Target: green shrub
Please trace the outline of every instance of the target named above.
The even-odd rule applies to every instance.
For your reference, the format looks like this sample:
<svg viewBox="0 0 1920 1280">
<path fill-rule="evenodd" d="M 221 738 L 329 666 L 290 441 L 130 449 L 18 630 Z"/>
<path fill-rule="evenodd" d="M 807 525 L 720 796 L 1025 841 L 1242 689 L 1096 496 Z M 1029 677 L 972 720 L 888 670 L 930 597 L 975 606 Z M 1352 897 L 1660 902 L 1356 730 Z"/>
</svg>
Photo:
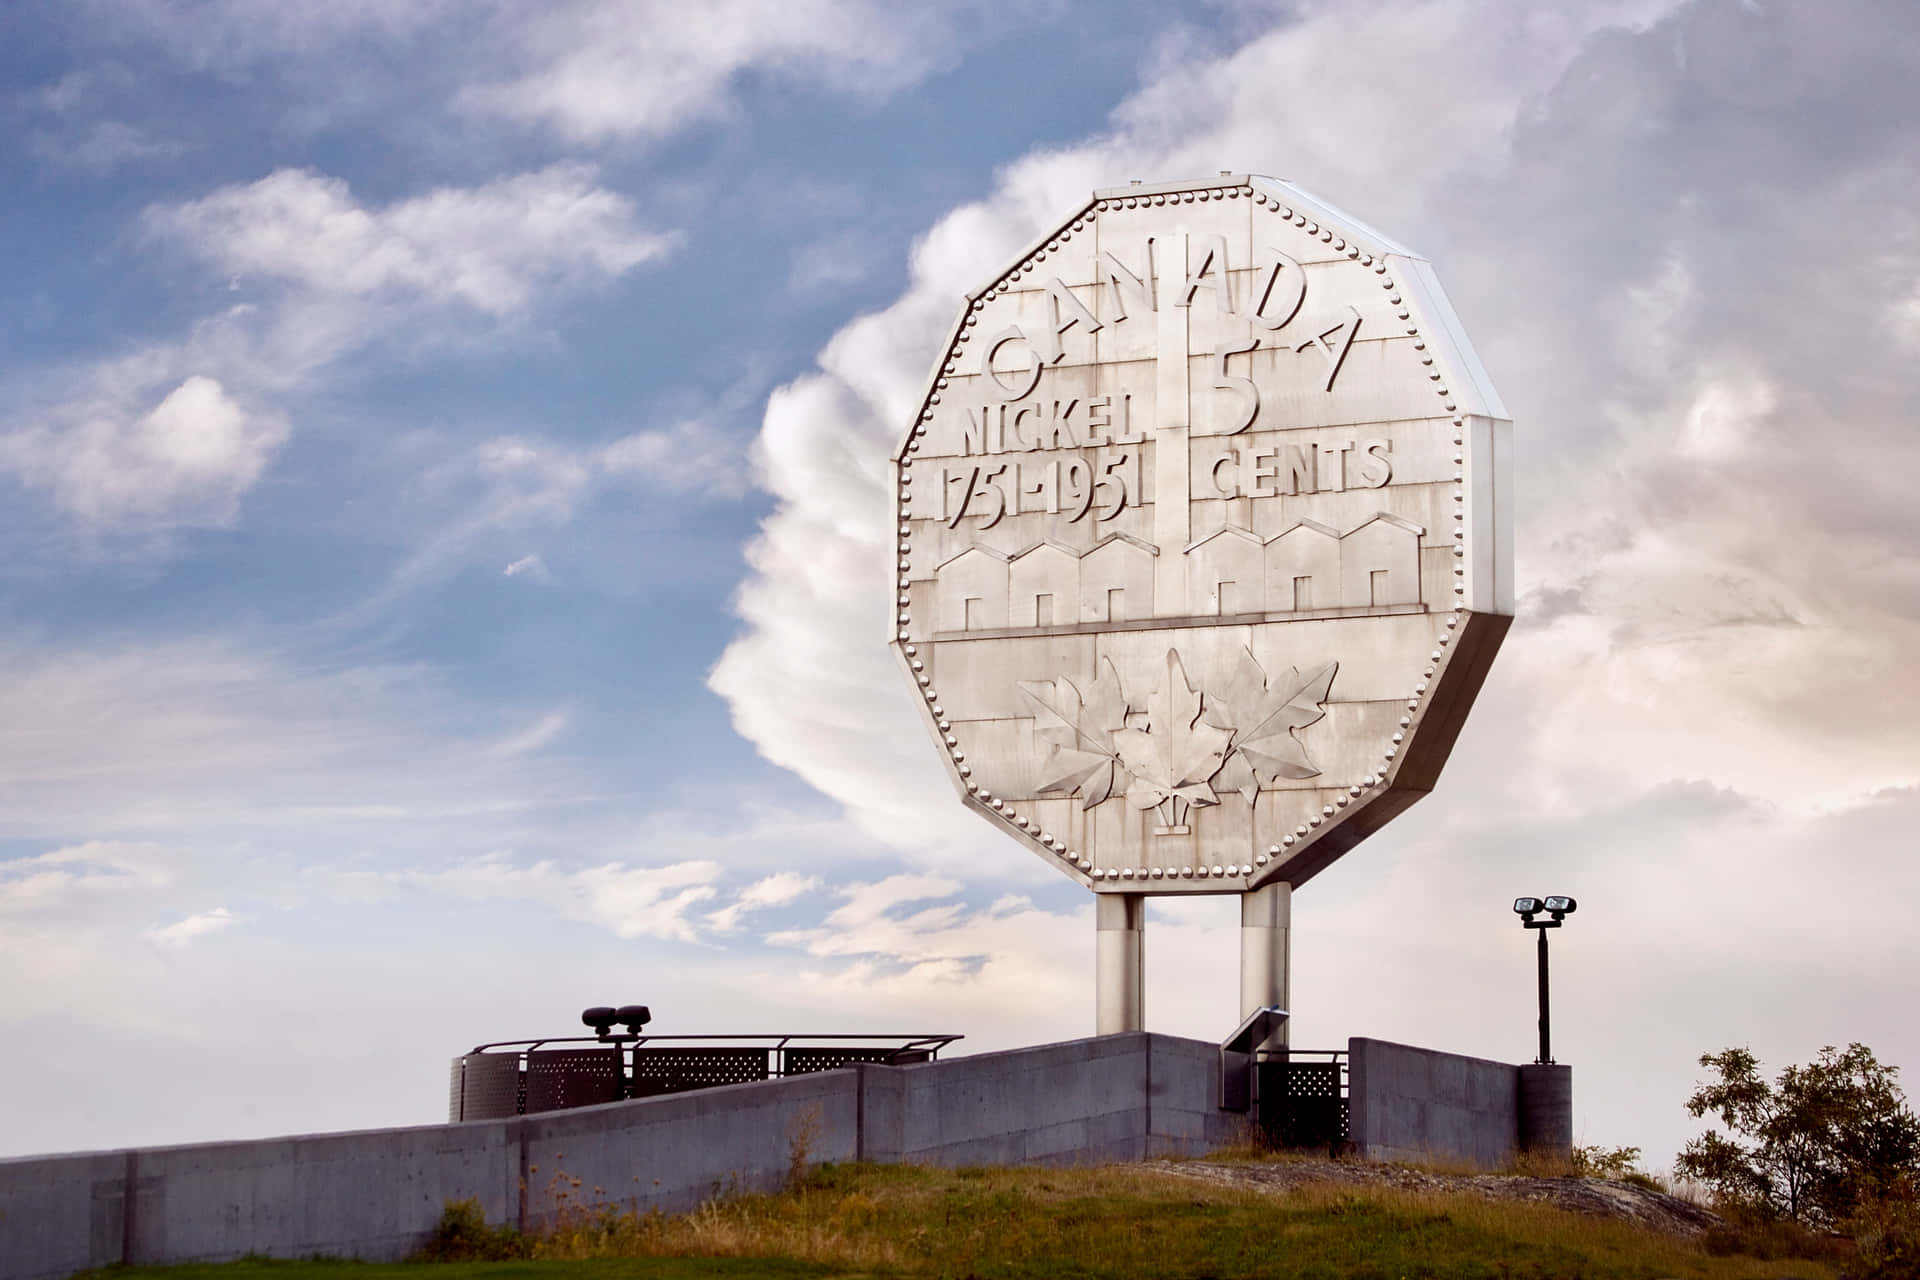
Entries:
<svg viewBox="0 0 1920 1280">
<path fill-rule="evenodd" d="M 1575 1147 L 1572 1154 L 1572 1169 L 1575 1176 L 1627 1181 L 1636 1173 L 1641 1154 L 1641 1148 L 1628 1146 L 1609 1148 L 1595 1145 Z"/>
<path fill-rule="evenodd" d="M 516 1259 L 530 1256 L 528 1243 L 513 1226 L 488 1226 L 482 1207 L 476 1198 L 445 1202 L 442 1215 L 428 1240 L 411 1260 L 423 1262 L 456 1262 Z"/>
<path fill-rule="evenodd" d="M 1873 1196 L 1864 1197 L 1844 1224 L 1858 1249 L 1858 1257 L 1846 1274 L 1859 1280 L 1912 1280 L 1920 1275 L 1920 1188 L 1912 1174 L 1897 1178 Z"/>
<path fill-rule="evenodd" d="M 1760 1260 L 1799 1259 L 1839 1263 L 1850 1259 L 1855 1251 L 1845 1238 L 1816 1232 L 1789 1218 L 1772 1213 L 1761 1207 L 1743 1210 L 1728 1210 L 1722 1225 L 1709 1228 L 1699 1241 L 1706 1252 L 1715 1256 L 1743 1256 Z"/>
</svg>

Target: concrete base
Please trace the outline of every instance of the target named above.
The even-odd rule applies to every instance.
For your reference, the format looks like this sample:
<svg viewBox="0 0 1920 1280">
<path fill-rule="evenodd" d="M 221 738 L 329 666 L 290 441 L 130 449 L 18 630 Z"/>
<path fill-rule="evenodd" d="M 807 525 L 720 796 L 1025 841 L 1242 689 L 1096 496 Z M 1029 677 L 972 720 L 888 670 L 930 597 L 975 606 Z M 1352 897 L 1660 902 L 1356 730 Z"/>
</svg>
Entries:
<svg viewBox="0 0 1920 1280">
<path fill-rule="evenodd" d="M 1565 1160 L 1571 1160 L 1573 1123 L 1572 1107 L 1571 1065 L 1530 1064 L 1518 1067 L 1518 1138 L 1521 1149 L 1533 1155 Z"/>
</svg>

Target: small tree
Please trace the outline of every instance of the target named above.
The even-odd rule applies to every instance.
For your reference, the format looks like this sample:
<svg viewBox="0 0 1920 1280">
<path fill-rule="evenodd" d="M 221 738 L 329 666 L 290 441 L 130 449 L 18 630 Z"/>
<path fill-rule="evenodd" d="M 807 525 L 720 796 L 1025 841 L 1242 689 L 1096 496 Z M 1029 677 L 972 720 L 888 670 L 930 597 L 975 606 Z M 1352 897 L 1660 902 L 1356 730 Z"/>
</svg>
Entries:
<svg viewBox="0 0 1920 1280">
<path fill-rule="evenodd" d="M 1716 1072 L 1718 1081 L 1698 1086 L 1686 1106 L 1696 1119 L 1712 1111 L 1731 1132 L 1728 1137 L 1712 1129 L 1683 1149 L 1675 1164 L 1679 1175 L 1707 1184 L 1720 1199 L 1812 1225 L 1833 1225 L 1853 1211 L 1863 1198 L 1877 1195 L 1902 1172 L 1920 1168 L 1920 1125 L 1896 1082 L 1898 1067 L 1880 1064 L 1868 1047 L 1854 1042 L 1843 1053 L 1828 1045 L 1807 1067 L 1787 1066 L 1771 1084 L 1760 1076 L 1758 1060 L 1744 1047 L 1701 1056 L 1699 1064 Z"/>
</svg>

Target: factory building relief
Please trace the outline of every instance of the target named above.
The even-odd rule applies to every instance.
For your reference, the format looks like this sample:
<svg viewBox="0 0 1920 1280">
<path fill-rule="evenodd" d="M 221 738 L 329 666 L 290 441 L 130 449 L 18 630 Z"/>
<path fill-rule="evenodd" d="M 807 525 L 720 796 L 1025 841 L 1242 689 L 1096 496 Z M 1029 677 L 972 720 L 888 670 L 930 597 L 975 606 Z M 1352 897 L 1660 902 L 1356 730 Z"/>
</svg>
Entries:
<svg viewBox="0 0 1920 1280">
<path fill-rule="evenodd" d="M 1420 555 L 1424 528 L 1397 515 L 1380 511 L 1342 535 L 1323 523 L 1305 519 L 1264 540 L 1244 527 L 1225 526 L 1186 547 L 1186 612 L 1161 617 L 1189 622 L 1270 614 L 1348 614 L 1422 606 Z M 972 545 L 936 567 L 936 633 L 1011 629 L 1017 631 L 1156 619 L 1153 606 L 1156 547 L 1131 535 L 1114 533 L 1083 554 L 1051 539 L 1042 540 L 1010 556 L 988 547 Z"/>
</svg>

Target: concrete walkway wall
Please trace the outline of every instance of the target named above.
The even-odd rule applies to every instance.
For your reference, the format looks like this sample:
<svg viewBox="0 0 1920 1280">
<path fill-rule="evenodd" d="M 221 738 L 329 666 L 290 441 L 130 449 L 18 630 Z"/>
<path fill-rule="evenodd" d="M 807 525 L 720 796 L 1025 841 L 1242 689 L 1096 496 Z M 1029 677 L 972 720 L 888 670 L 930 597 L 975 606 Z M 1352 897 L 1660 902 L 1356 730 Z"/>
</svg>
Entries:
<svg viewBox="0 0 1920 1280">
<path fill-rule="evenodd" d="M 1520 1146 L 1518 1066 L 1366 1038 L 1352 1038 L 1349 1043 L 1349 1137 L 1359 1155 L 1372 1160 L 1456 1163 L 1487 1169 L 1511 1166 Z"/>
<path fill-rule="evenodd" d="M 1202 1152 L 1228 1141 L 1243 1118 L 1216 1110 L 1218 1059 L 1215 1045 L 1159 1035 L 1129 1033 L 906 1067 L 871 1066 L 512 1119 L 266 1140 L 0 1160 L 0 1279 L 41 1280 L 115 1262 L 166 1263 L 231 1259 L 247 1254 L 395 1259 L 419 1247 L 449 1200 L 477 1198 L 490 1221 L 536 1227 L 549 1220 L 561 1197 L 683 1212 L 720 1192 L 772 1189 L 785 1177 L 797 1140 L 806 1133 L 810 1160 L 962 1164 L 1085 1163 Z"/>
</svg>

